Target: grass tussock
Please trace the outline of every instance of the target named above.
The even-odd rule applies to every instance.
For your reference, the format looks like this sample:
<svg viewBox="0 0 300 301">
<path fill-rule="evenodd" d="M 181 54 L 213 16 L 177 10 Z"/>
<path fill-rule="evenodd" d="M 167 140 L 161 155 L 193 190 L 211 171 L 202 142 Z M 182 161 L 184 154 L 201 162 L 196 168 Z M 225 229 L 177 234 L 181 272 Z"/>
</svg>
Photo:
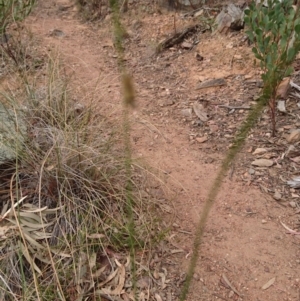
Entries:
<svg viewBox="0 0 300 301">
<path fill-rule="evenodd" d="M 133 257 L 127 257 L 129 247 L 133 243 L 136 249 L 142 249 L 151 244 L 159 235 L 155 229 L 156 221 L 150 217 L 155 205 L 141 188 L 147 177 L 135 167 L 129 179 L 126 170 L 126 160 L 117 133 L 112 126 L 108 127 L 106 119 L 94 113 L 98 111 L 95 100 L 84 104 L 74 102 L 67 80 L 61 71 L 61 67 L 57 58 L 51 58 L 48 63 L 45 80 L 37 85 L 30 85 L 28 79 L 17 92 L 9 91 L 1 93 L 2 110 L 10 121 L 1 125 L 1 142 L 9 151 L 9 158 L 0 158 L 0 300 L 99 300 L 104 297 L 127 294 L 129 298 L 135 298 L 130 280 Z M 126 199 L 128 179 L 131 185 L 132 207 L 128 208 Z"/>
<path fill-rule="evenodd" d="M 90 20 L 92 21 L 104 18 L 109 11 L 109 0 L 76 0 L 76 4 L 79 11 L 85 20 Z"/>
</svg>

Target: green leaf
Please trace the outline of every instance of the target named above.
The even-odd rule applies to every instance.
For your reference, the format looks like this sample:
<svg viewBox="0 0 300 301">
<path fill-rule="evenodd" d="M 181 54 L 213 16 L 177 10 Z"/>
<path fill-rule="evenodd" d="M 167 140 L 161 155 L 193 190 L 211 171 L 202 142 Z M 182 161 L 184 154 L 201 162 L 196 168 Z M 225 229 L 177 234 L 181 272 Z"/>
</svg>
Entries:
<svg viewBox="0 0 300 301">
<path fill-rule="evenodd" d="M 294 29 L 297 34 L 300 35 L 300 24 L 297 24 Z"/>
<path fill-rule="evenodd" d="M 258 51 L 256 47 L 254 47 L 253 46 L 252 51 L 254 54 L 258 54 Z"/>
<path fill-rule="evenodd" d="M 264 47 L 267 48 L 268 48 L 268 46 L 270 43 L 271 38 L 272 37 L 268 36 L 264 39 Z"/>
<path fill-rule="evenodd" d="M 290 66 L 286 69 L 284 76 L 285 77 L 289 76 L 294 72 L 294 68 Z"/>
<path fill-rule="evenodd" d="M 282 37 L 279 43 L 279 47 L 283 50 L 286 49 L 287 45 L 287 39 L 284 35 L 284 37 Z"/>
<path fill-rule="evenodd" d="M 246 32 L 246 33 L 252 43 L 254 40 L 254 36 L 253 32 L 249 31 Z"/>
<path fill-rule="evenodd" d="M 295 48 L 291 47 L 293 48 L 288 49 L 287 56 L 287 63 L 292 63 L 294 60 L 296 55 L 296 51 Z"/>
<path fill-rule="evenodd" d="M 267 27 L 269 23 L 269 19 L 268 15 L 266 15 L 263 17 L 263 21 L 266 28 Z"/>
</svg>

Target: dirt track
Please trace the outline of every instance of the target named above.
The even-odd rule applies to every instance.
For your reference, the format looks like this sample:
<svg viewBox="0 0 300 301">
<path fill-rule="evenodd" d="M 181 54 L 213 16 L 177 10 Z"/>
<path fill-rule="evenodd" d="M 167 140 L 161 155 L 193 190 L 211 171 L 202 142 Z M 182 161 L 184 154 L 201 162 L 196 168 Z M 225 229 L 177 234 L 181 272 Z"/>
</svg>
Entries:
<svg viewBox="0 0 300 301">
<path fill-rule="evenodd" d="M 239 77 L 249 75 L 253 78 L 259 78 L 258 71 L 251 67 L 251 50 L 245 45 L 235 46 L 238 40 L 235 35 L 222 36 L 206 33 L 200 36 L 200 43 L 189 51 L 182 49 L 180 56 L 175 48 L 157 56 L 153 56 L 155 44 L 174 30 L 172 13 L 155 14 L 151 15 L 136 11 L 134 15 L 129 11 L 123 20 L 130 37 L 126 42 L 126 58 L 128 68 L 133 75 L 137 92 L 138 107 L 132 114 L 132 140 L 135 157 L 146 162 L 157 170 L 164 180 L 170 196 L 177 195 L 173 203 L 176 214 L 176 224 L 180 227 L 174 227 L 175 240 L 186 252 L 173 257 L 174 268 L 179 274 L 187 268 L 193 241 L 193 236 L 206 195 L 235 132 L 247 111 L 241 110 L 229 116 L 227 109 L 220 108 L 215 105 L 207 107 L 211 117 L 208 126 L 197 126 L 195 116 L 183 114 L 199 99 L 208 99 L 214 103 L 225 103 L 234 98 L 242 105 L 249 105 L 248 95 L 244 94 Z M 240 174 L 233 169 L 230 177 L 226 180 L 209 219 L 201 250 L 201 257 L 196 268 L 196 273 L 188 300 L 248 300 L 252 301 L 299 300 L 300 286 L 299 266 L 300 262 L 300 240 L 287 234 L 278 220 L 293 223 L 295 218 L 289 206 L 283 207 L 250 183 L 240 181 Z M 84 101 L 92 94 L 93 88 L 99 80 L 97 92 L 103 108 L 102 115 L 109 116 L 110 122 L 119 122 L 122 113 L 120 81 L 109 18 L 98 24 L 85 24 L 80 21 L 74 6 L 67 0 L 46 0 L 41 2 L 33 15 L 28 18 L 27 25 L 41 41 L 41 50 L 45 52 L 55 48 L 60 52 L 69 73 L 74 75 L 74 84 L 79 100 Z M 198 90 L 194 90 L 200 80 L 223 77 L 228 80 L 227 86 Z M 248 170 L 247 163 L 248 150 L 246 146 L 237 163 L 237 168 L 244 166 L 244 172 Z M 196 139 L 205 136 L 205 128 L 214 133 L 213 137 L 202 143 Z M 231 289 L 224 284 L 224 274 L 241 296 L 231 293 Z M 269 288 L 262 291 L 262 286 L 275 277 L 275 283 Z M 56 28 L 64 33 L 62 37 L 49 34 Z M 178 29 L 182 28 L 190 22 L 178 19 Z M 194 57 L 198 51 L 205 59 L 199 63 Z M 243 55 L 243 61 L 237 58 L 232 62 L 235 55 Z M 59 8 L 70 6 L 66 11 Z"/>
</svg>

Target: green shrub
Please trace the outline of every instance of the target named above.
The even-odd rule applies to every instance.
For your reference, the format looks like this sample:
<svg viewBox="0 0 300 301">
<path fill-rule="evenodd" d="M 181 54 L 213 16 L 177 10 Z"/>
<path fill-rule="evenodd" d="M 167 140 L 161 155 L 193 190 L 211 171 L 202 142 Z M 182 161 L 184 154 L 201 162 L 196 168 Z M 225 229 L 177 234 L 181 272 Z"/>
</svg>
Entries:
<svg viewBox="0 0 300 301">
<path fill-rule="evenodd" d="M 246 32 L 249 38 L 255 45 L 252 49 L 255 56 L 260 62 L 260 66 L 263 70 L 262 79 L 264 84 L 263 93 L 263 99 L 269 104 L 272 120 L 272 127 L 273 135 L 275 135 L 276 125 L 275 115 L 276 105 L 276 95 L 278 87 L 283 78 L 290 75 L 293 71 L 291 66 L 296 56 L 300 49 L 300 15 L 299 6 L 293 7 L 293 0 L 284 0 L 281 2 L 278 0 L 268 0 L 268 7 L 263 6 L 262 3 L 257 4 L 253 1 L 245 12 L 245 23 L 249 29 Z"/>
</svg>

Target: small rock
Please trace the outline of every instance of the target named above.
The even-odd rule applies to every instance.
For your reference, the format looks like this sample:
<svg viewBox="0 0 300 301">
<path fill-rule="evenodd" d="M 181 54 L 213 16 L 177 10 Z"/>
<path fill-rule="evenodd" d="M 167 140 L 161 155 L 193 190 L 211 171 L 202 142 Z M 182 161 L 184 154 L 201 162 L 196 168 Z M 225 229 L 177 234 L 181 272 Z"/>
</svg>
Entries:
<svg viewBox="0 0 300 301">
<path fill-rule="evenodd" d="M 241 60 L 242 59 L 242 55 L 236 54 L 238 55 L 234 55 L 234 58 L 238 60 Z"/>
<path fill-rule="evenodd" d="M 265 159 L 258 159 L 254 161 L 251 164 L 255 166 L 262 167 L 270 167 L 275 163 L 271 160 Z"/>
<path fill-rule="evenodd" d="M 275 191 L 274 196 L 273 194 L 273 198 L 277 201 L 280 201 L 282 198 L 281 192 L 280 194 L 278 191 Z"/>
<path fill-rule="evenodd" d="M 263 218 L 261 222 L 263 223 L 261 224 L 266 224 L 268 222 L 264 219 Z"/>
<path fill-rule="evenodd" d="M 82 116 L 85 110 L 86 110 L 86 106 L 85 105 L 80 103 L 76 103 L 74 106 L 73 111 L 74 117 Z"/>
<path fill-rule="evenodd" d="M 293 143 L 296 142 L 300 140 L 300 129 L 294 129 L 294 131 L 293 129 L 287 138 L 287 140 L 289 143 Z"/>
<path fill-rule="evenodd" d="M 264 270 L 265 272 L 270 273 L 270 268 L 266 266 L 265 265 Z"/>
<path fill-rule="evenodd" d="M 196 138 L 196 141 L 200 143 L 206 142 L 208 140 L 207 136 L 202 136 L 204 137 L 200 137 Z"/>
<path fill-rule="evenodd" d="M 256 148 L 254 152 L 253 151 L 253 155 L 257 155 L 262 154 L 268 151 L 266 150 L 268 149 L 262 148 Z"/>
<path fill-rule="evenodd" d="M 294 193 L 291 193 L 292 198 L 299 198 L 299 195 Z"/>
<path fill-rule="evenodd" d="M 297 205 L 296 202 L 292 201 L 290 203 L 289 201 L 289 205 L 293 208 L 296 208 Z"/>
<path fill-rule="evenodd" d="M 201 75 L 200 75 L 197 77 L 200 82 L 202 82 L 208 79 L 206 78 L 208 77 Z"/>
<path fill-rule="evenodd" d="M 56 29 L 54 29 L 50 31 L 49 34 L 50 36 L 55 37 L 64 37 L 65 35 L 65 34 L 62 30 Z"/>
<path fill-rule="evenodd" d="M 198 61 L 203 61 L 204 59 L 205 58 L 198 53 L 197 52 L 195 56 Z"/>
<path fill-rule="evenodd" d="M 164 99 L 159 101 L 159 105 L 162 106 L 170 106 L 174 104 L 174 100 L 172 99 L 171 99 L 167 98 L 169 99 Z"/>
<path fill-rule="evenodd" d="M 208 164 L 210 164 L 214 162 L 216 160 L 213 158 L 209 157 L 205 159 L 205 163 Z"/>
<path fill-rule="evenodd" d="M 255 170 L 253 168 L 249 168 L 248 173 L 250 175 L 254 175 L 255 174 Z"/>
<path fill-rule="evenodd" d="M 217 30 L 221 33 L 226 33 L 230 30 L 229 29 L 235 30 L 239 30 L 244 27 L 243 26 L 244 23 L 243 18 L 243 12 L 240 7 L 237 6 L 231 3 L 230 3 L 222 9 L 222 10 L 218 15 L 215 20 L 215 21 L 217 25 Z"/>
<path fill-rule="evenodd" d="M 181 45 L 182 48 L 187 49 L 191 49 L 193 46 L 193 44 L 189 42 L 183 42 Z"/>
<path fill-rule="evenodd" d="M 281 113 L 286 113 L 285 101 L 283 100 L 279 100 L 277 103 L 277 107 L 278 111 L 283 112 Z"/>
<path fill-rule="evenodd" d="M 181 110 L 181 114 L 185 117 L 191 117 L 192 115 L 192 109 L 190 108 L 188 109 L 183 109 Z"/>
</svg>

